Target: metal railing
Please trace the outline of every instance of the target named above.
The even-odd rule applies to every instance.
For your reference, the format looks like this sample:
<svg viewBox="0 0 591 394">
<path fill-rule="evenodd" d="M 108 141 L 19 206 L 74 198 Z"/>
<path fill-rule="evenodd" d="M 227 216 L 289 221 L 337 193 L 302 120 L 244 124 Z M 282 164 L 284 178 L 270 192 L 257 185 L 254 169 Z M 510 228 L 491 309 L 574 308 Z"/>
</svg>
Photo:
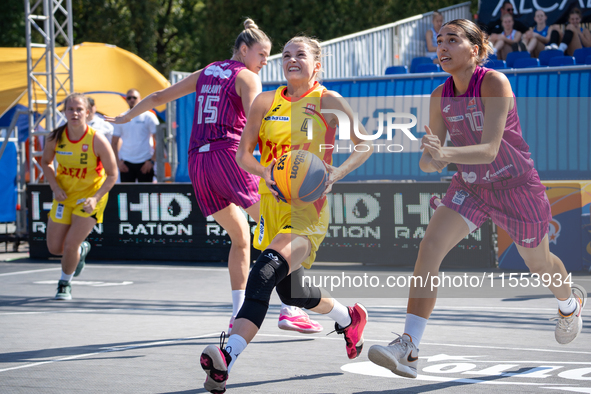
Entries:
<svg viewBox="0 0 591 394">
<path fill-rule="evenodd" d="M 324 54 L 322 79 L 328 79 L 383 75 L 386 68 L 393 65 L 409 65 L 414 57 L 425 55 L 426 49 L 425 34 L 432 25 L 432 12 L 423 14 L 415 16 L 389 24 L 331 40 L 326 41 L 321 44 Z M 281 55 L 277 54 L 268 58 L 268 64 L 259 72 L 262 82 L 280 82 L 284 80 L 282 66 Z M 448 21 L 460 18 L 471 19 L 470 8 L 470 1 L 438 10 L 443 15 L 444 21 Z"/>
</svg>

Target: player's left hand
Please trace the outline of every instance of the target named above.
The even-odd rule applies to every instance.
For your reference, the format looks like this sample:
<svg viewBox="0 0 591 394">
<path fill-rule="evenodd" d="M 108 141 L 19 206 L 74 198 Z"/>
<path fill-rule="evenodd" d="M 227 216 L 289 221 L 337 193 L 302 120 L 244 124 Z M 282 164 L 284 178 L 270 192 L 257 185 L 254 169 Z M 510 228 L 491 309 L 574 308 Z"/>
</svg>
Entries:
<svg viewBox="0 0 591 394">
<path fill-rule="evenodd" d="M 333 184 L 345 176 L 339 168 L 328 164 L 325 162 L 323 162 L 327 171 L 328 175 L 327 180 L 325 183 L 326 187 L 321 197 L 321 198 L 325 196 L 331 192 Z"/>
<path fill-rule="evenodd" d="M 83 208 L 86 213 L 92 213 L 94 210 L 97 204 L 97 200 L 96 197 L 89 197 L 88 199 L 87 197 L 84 203 Z"/>
<path fill-rule="evenodd" d="M 120 124 L 128 123 L 128 122 L 132 119 L 127 117 L 127 111 L 115 117 L 105 116 L 104 115 L 104 120 L 111 123 Z"/>
</svg>

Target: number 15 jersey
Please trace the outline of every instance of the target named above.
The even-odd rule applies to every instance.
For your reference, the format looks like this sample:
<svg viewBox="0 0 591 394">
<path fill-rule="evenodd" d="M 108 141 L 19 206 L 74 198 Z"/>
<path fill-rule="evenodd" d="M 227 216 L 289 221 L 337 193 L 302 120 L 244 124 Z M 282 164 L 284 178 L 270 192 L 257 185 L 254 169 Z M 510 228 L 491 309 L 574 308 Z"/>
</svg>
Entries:
<svg viewBox="0 0 591 394">
<path fill-rule="evenodd" d="M 61 204 L 68 206 L 73 207 L 79 204 L 81 200 L 93 196 L 100 188 L 106 179 L 106 174 L 100 159 L 95 153 L 94 145 L 96 130 L 88 126 L 83 136 L 78 141 L 72 141 L 69 136 L 67 126 L 64 131 L 60 140 L 56 142 L 55 155 L 58 165 L 56 176 L 56 180 L 61 189 L 66 193 L 67 197 Z"/>
<path fill-rule="evenodd" d="M 239 72 L 246 68 L 243 63 L 232 60 L 225 60 L 212 63 L 203 69 L 196 84 L 196 97 L 193 124 L 189 148 L 189 153 L 195 150 L 202 152 L 228 148 L 237 148 L 246 122 L 246 117 L 241 98 L 236 91 L 235 84 Z"/>
</svg>

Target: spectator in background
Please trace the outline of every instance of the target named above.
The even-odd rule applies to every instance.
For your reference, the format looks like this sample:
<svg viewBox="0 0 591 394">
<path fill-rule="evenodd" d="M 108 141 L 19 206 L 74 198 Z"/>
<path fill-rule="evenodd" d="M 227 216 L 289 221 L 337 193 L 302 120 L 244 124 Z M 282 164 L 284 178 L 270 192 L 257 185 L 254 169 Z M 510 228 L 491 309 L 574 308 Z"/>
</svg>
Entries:
<svg viewBox="0 0 591 394">
<path fill-rule="evenodd" d="M 502 19 L 503 16 L 509 14 L 515 17 L 514 12 L 514 7 L 510 1 L 505 1 L 500 11 L 501 15 L 498 19 L 491 22 L 487 25 L 483 26 L 486 31 L 489 35 L 489 41 L 497 40 L 497 36 L 496 38 L 495 35 L 501 34 L 503 30 Z M 518 31 L 523 34 L 530 29 L 526 25 L 519 21 L 514 19 L 514 29 Z"/>
<path fill-rule="evenodd" d="M 543 10 L 536 10 L 534 18 L 536 24 L 533 28 L 527 31 L 523 36 L 523 41 L 526 46 L 527 50 L 531 55 L 533 57 L 537 58 L 540 52 L 545 49 L 545 46 L 550 42 L 550 33 L 556 29 L 555 25 L 550 27 L 546 25 L 547 17 Z"/>
<path fill-rule="evenodd" d="M 154 137 L 156 131 L 156 127 L 159 123 L 157 117 L 151 111 L 146 111 L 132 119 L 129 123 L 119 124 L 115 125 L 112 141 L 112 145 L 120 172 L 121 182 L 152 182 L 154 177 L 155 150 L 154 149 L 155 144 Z M 141 99 L 140 93 L 135 89 L 131 89 L 127 93 L 126 100 L 131 110 Z M 122 142 L 120 149 L 118 149 L 120 139 Z"/>
<path fill-rule="evenodd" d="M 431 58 L 435 64 L 438 64 L 439 62 L 437 55 L 437 35 L 443 23 L 443 15 L 435 10 L 432 17 L 432 26 L 426 33 L 426 38 L 427 51 L 426 56 Z"/>
<path fill-rule="evenodd" d="M 550 43 L 545 49 L 559 49 L 569 56 L 573 56 L 575 51 L 576 50 L 583 47 L 591 47 L 591 32 L 587 29 L 581 26 L 582 15 L 581 10 L 577 8 L 574 8 L 570 11 L 569 16 L 568 23 L 565 28 L 564 34 L 561 39 L 558 25 L 553 25 L 552 28 L 555 29 L 551 32 L 550 39 Z"/>
<path fill-rule="evenodd" d="M 88 125 L 92 127 L 103 134 L 111 144 L 112 141 L 114 126 L 107 122 L 100 116 L 96 114 L 97 110 L 94 99 L 90 97 L 87 97 L 90 106 L 89 110 Z"/>
<path fill-rule="evenodd" d="M 514 21 L 513 16 L 509 13 L 507 13 L 501 17 L 503 27 L 503 31 L 499 34 L 494 35 L 495 39 L 490 41 L 494 48 L 494 52 L 497 54 L 498 59 L 502 60 L 506 60 L 508 53 L 519 49 L 518 46 L 521 40 L 522 33 L 514 29 Z"/>
</svg>

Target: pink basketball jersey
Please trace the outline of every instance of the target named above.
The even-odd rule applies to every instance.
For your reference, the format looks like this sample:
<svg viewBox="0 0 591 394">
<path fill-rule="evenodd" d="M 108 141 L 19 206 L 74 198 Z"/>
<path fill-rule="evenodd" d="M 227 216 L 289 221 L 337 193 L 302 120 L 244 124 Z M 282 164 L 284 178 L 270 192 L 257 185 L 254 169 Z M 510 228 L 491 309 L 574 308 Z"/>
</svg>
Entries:
<svg viewBox="0 0 591 394">
<path fill-rule="evenodd" d="M 467 90 L 463 95 L 456 97 L 454 93 L 454 83 L 451 75 L 445 82 L 442 93 L 441 106 L 441 112 L 454 146 L 478 145 L 481 141 L 484 124 L 485 108 L 481 99 L 481 86 L 485 75 L 490 69 L 477 66 L 472 77 Z M 462 175 L 465 182 L 475 184 L 486 184 L 514 179 L 530 171 L 533 167 L 533 161 L 528 144 L 524 141 L 518 115 L 516 102 L 514 97 L 514 107 L 508 114 L 502 139 L 497 156 L 492 163 L 474 165 L 458 164 L 458 170 Z"/>
<path fill-rule="evenodd" d="M 243 63 L 231 60 L 227 60 L 212 63 L 203 69 L 199 77 L 196 87 L 196 96 L 194 116 L 189 148 L 189 152 L 197 149 L 201 152 L 238 146 L 246 121 L 246 116 L 240 96 L 236 93 L 235 84 L 238 73 L 246 68 Z"/>
</svg>

